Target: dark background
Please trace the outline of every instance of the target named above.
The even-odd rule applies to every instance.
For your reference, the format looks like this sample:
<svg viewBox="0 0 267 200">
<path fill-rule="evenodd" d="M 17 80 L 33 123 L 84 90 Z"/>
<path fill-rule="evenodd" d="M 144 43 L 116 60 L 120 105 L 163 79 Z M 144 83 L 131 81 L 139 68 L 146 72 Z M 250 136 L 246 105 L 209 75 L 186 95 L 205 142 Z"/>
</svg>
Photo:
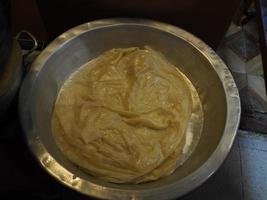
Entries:
<svg viewBox="0 0 267 200">
<path fill-rule="evenodd" d="M 240 0 L 224 0 L 222 1 L 212 0 L 133 0 L 61 0 L 12 0 L 12 14 L 13 34 L 21 29 L 28 29 L 39 38 L 45 40 L 50 40 L 72 27 L 92 20 L 110 17 L 137 17 L 155 19 L 173 24 L 185 29 L 199 37 L 215 49 L 217 48 L 240 4 Z"/>
</svg>

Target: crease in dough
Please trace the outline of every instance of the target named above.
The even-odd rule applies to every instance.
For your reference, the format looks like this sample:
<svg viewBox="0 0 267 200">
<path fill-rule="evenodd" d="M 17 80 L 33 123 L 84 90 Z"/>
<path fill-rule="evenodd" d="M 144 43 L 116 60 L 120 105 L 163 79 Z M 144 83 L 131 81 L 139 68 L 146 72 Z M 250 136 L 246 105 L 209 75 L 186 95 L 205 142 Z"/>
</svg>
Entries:
<svg viewBox="0 0 267 200">
<path fill-rule="evenodd" d="M 185 160 L 183 151 L 186 141 L 186 130 L 194 109 L 192 92 L 184 75 L 179 72 L 176 67 L 169 63 L 162 55 L 148 47 L 143 48 L 135 47 L 131 48 L 125 48 L 111 49 L 89 62 L 69 78 L 64 84 L 60 91 L 55 104 L 52 117 L 52 131 L 57 144 L 64 155 L 75 164 L 93 175 L 110 182 L 121 183 L 139 183 L 154 180 L 169 175 Z M 202 123 L 199 119 L 199 129 Z"/>
</svg>

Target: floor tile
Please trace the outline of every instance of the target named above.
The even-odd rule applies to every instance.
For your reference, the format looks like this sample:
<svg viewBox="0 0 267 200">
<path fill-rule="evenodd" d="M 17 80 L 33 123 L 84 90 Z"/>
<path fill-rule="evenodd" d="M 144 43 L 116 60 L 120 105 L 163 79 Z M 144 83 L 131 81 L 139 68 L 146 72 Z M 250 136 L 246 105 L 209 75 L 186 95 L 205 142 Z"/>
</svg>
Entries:
<svg viewBox="0 0 267 200">
<path fill-rule="evenodd" d="M 223 49 L 218 51 L 218 53 L 232 72 L 242 73 L 246 73 L 246 69 L 245 62 L 235 53 L 230 49 L 229 48 L 225 48 Z"/>
<path fill-rule="evenodd" d="M 243 26 L 243 30 L 252 36 L 253 36 L 256 41 L 259 41 L 259 35 L 258 31 L 257 22 L 256 18 L 253 19 L 248 22 L 248 23 Z"/>
<path fill-rule="evenodd" d="M 184 200 L 201 200 L 205 199 L 209 200 L 242 200 L 242 185 L 241 166 L 241 162 L 240 153 L 238 145 L 238 140 L 236 140 L 231 151 L 229 155 L 223 164 L 215 174 L 205 183 L 193 192 L 181 199 Z"/>
<path fill-rule="evenodd" d="M 242 73 L 232 72 L 233 77 L 238 88 L 240 90 L 243 88 L 247 87 L 247 75 L 244 73 Z"/>
<path fill-rule="evenodd" d="M 259 76 L 251 75 L 248 74 L 247 79 L 248 77 L 248 87 L 252 90 L 258 95 L 265 101 L 267 102 L 266 92 L 265 87 L 265 85 L 263 77 Z"/>
<path fill-rule="evenodd" d="M 260 54 L 258 55 L 246 62 L 245 66 L 246 68 L 246 72 L 251 75 L 263 76 L 262 59 Z"/>
<path fill-rule="evenodd" d="M 240 151 L 241 153 L 242 170 L 243 184 L 244 200 L 266 200 L 267 194 L 267 140 L 265 137 L 253 136 L 250 133 L 249 136 L 239 136 Z"/>
<path fill-rule="evenodd" d="M 227 41 L 227 46 L 231 49 L 241 58 L 245 61 L 247 61 L 254 57 L 260 53 L 260 49 L 259 44 L 255 38 L 250 35 L 245 33 L 243 30 L 232 35 L 226 39 Z"/>
<path fill-rule="evenodd" d="M 258 150 L 266 152 L 267 155 L 267 135 L 261 134 L 255 132 L 243 131 L 240 130 L 238 131 L 239 147 L 243 149 L 246 148 Z M 267 168 L 266 169 L 267 171 Z M 267 182 L 266 183 L 267 185 Z"/>
<path fill-rule="evenodd" d="M 267 194 L 267 167 L 267 153 L 265 152 L 260 151 L 256 150 L 244 149 L 242 153 L 241 152 L 242 159 L 243 171 L 245 175 L 243 178 L 244 179 L 243 183 L 245 200 L 266 200 Z M 261 158 L 263 163 L 258 163 Z"/>
<path fill-rule="evenodd" d="M 236 25 L 233 23 L 232 23 L 228 29 L 226 34 L 225 37 L 228 37 L 233 34 L 242 30 L 242 28 L 241 27 Z"/>
<path fill-rule="evenodd" d="M 240 90 L 239 91 L 239 96 L 240 94 L 242 112 L 244 114 L 246 113 L 251 114 L 255 112 L 260 112 L 262 113 L 267 112 L 267 103 L 253 90 L 249 87 L 245 87 Z M 267 119 L 267 116 L 266 117 Z"/>
</svg>

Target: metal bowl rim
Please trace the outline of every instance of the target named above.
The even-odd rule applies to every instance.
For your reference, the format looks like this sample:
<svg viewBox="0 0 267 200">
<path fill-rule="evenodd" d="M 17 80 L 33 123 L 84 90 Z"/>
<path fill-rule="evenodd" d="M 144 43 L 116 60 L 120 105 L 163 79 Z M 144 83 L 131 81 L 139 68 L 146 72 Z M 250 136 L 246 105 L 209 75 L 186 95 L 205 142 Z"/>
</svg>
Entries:
<svg viewBox="0 0 267 200">
<path fill-rule="evenodd" d="M 123 18 L 111 18 L 107 19 L 98 20 L 82 24 L 71 29 L 62 34 L 53 41 L 45 48 L 34 62 L 31 68 L 23 82 L 20 93 L 19 104 L 20 117 L 27 141 L 30 149 L 41 165 L 45 170 L 60 182 L 69 187 L 83 194 L 101 198 L 108 198 L 112 196 L 118 196 L 118 192 L 123 198 L 146 197 L 153 199 L 162 199 L 178 197 L 184 195 L 199 186 L 209 178 L 221 165 L 229 153 L 234 141 L 239 125 L 241 111 L 239 94 L 231 73 L 223 62 L 219 57 L 209 46 L 192 34 L 178 27 L 161 22 L 145 19 Z M 217 147 L 205 163 L 191 174 L 179 181 L 163 186 L 149 189 L 139 190 L 125 190 L 117 188 L 110 188 L 95 184 L 89 181 L 83 179 L 79 179 L 80 184 L 84 187 L 75 186 L 65 179 L 61 179 L 56 168 L 50 168 L 44 165 L 41 161 L 41 154 L 46 153 L 53 159 L 52 155 L 50 155 L 41 141 L 37 139 L 38 133 L 34 133 L 25 125 L 29 117 L 24 117 L 30 115 L 30 106 L 29 99 L 34 89 L 33 85 L 35 80 L 48 59 L 67 42 L 77 37 L 81 34 L 92 30 L 106 27 L 121 26 L 123 25 L 144 26 L 166 32 L 182 39 L 189 43 L 201 53 L 209 61 L 219 77 L 223 86 L 226 98 L 227 110 L 225 128 L 221 139 Z M 54 161 L 56 166 L 66 173 L 66 175 L 75 177 L 75 174 L 67 170 L 55 160 Z M 29 84 L 33 86 L 28 89 Z"/>
</svg>

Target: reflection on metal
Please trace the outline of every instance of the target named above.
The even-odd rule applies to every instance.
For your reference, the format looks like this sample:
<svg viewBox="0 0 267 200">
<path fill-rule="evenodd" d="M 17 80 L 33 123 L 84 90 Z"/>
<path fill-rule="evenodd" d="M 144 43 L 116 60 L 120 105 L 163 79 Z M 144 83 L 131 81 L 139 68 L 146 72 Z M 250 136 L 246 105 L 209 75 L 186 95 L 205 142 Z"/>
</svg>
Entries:
<svg viewBox="0 0 267 200">
<path fill-rule="evenodd" d="M 67 186 L 87 195 L 107 199 L 167 199 L 179 197 L 194 189 L 210 177 L 220 166 L 229 152 L 235 138 L 240 118 L 240 102 L 237 88 L 229 71 L 225 65 L 213 50 L 193 35 L 179 28 L 159 22 L 140 19 L 105 19 L 84 24 L 76 27 L 64 33 L 52 42 L 37 58 L 24 81 L 20 94 L 19 110 L 22 123 L 30 148 L 44 169 L 59 181 Z M 196 90 L 202 105 L 204 117 L 203 128 L 199 142 L 195 150 L 182 166 L 181 166 L 171 175 L 156 181 L 137 185 L 107 183 L 97 179 L 85 173 L 70 162 L 61 154 L 52 137 L 50 121 L 54 103 L 61 86 L 71 73 L 96 56 L 109 49 L 119 47 L 142 46 L 149 46 L 165 55 L 167 59 L 180 69 L 188 78 Z"/>
</svg>

